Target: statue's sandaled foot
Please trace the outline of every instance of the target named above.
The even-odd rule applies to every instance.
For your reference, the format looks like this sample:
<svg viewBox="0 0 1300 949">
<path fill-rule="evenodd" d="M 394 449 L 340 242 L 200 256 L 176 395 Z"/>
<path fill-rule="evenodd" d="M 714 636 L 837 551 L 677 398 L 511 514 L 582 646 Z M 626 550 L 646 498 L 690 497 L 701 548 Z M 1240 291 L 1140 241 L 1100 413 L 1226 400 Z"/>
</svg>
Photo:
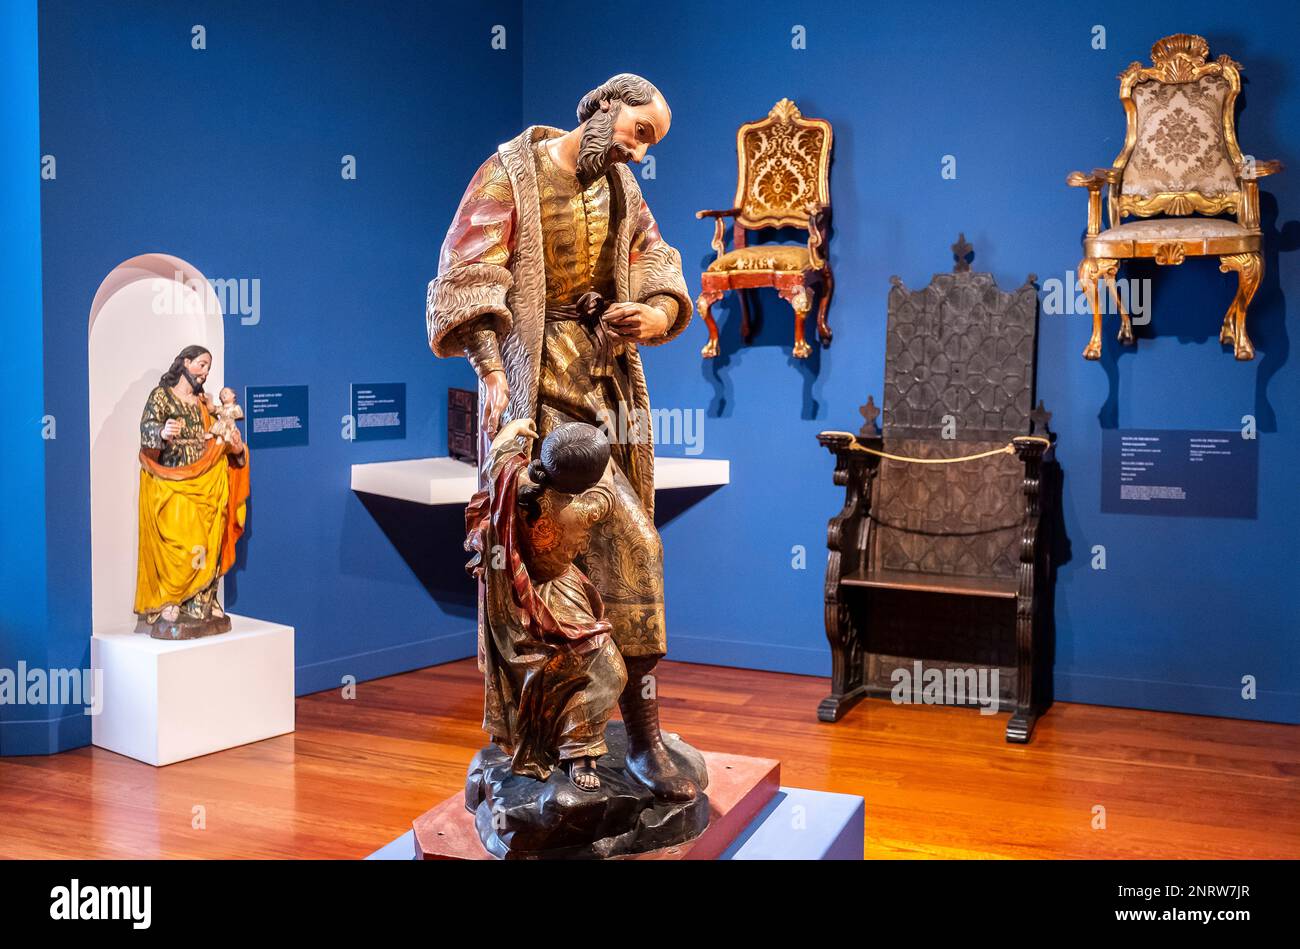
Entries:
<svg viewBox="0 0 1300 949">
<path fill-rule="evenodd" d="M 658 798 L 673 801 L 687 802 L 695 799 L 700 790 L 691 778 L 683 774 L 661 741 L 657 741 L 644 748 L 629 747 L 625 762 L 627 771 L 641 783 L 651 790 Z"/>
<path fill-rule="evenodd" d="M 170 605 L 162 610 L 161 619 L 169 623 L 174 623 L 179 619 L 180 613 L 180 609 L 178 605 Z"/>
<path fill-rule="evenodd" d="M 570 759 L 565 762 L 569 777 L 574 786 L 584 791 L 595 791 L 600 788 L 601 783 L 596 772 L 596 758 L 588 757 Z"/>
</svg>

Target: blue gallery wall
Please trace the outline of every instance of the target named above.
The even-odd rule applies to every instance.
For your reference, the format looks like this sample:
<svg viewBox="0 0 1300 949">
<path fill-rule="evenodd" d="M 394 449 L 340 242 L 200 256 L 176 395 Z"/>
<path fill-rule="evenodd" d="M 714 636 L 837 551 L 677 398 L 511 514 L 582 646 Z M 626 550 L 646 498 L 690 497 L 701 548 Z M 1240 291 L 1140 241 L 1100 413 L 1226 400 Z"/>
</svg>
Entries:
<svg viewBox="0 0 1300 949">
<path fill-rule="evenodd" d="M 790 357 L 791 310 L 769 290 L 760 299 L 764 324 L 753 346 L 739 346 L 739 307 L 730 296 L 719 306 L 724 355 L 711 363 L 698 357 L 706 332 L 699 321 L 678 341 L 645 354 L 653 405 L 708 408 L 703 456 L 731 458 L 732 484 L 663 513 L 671 656 L 684 660 L 829 674 L 822 616 L 826 521 L 844 502 L 831 483 L 832 459 L 814 441 L 818 430 L 859 428 L 858 407 L 870 392 L 880 404 L 887 293 L 891 274 L 916 289 L 952 265 L 949 247 L 961 230 L 975 247 L 975 264 L 1011 290 L 1035 272 L 1041 284 L 1076 268 L 1086 217 L 1086 192 L 1064 186 L 1067 171 L 1110 165 L 1124 139 L 1116 76 L 1163 35 L 1194 31 L 1245 65 L 1246 87 L 1238 132 L 1246 153 L 1288 161 L 1293 170 L 1261 181 L 1268 272 L 1250 313 L 1257 360 L 1239 365 L 1217 343 L 1217 330 L 1236 283 L 1209 260 L 1155 272 L 1154 318 L 1134 350 L 1119 354 L 1110 322 L 1102 364 L 1083 361 L 1089 317 L 1042 316 L 1038 387 L 1060 436 L 1064 518 L 1072 555 L 1059 571 L 1056 602 L 1056 694 L 1059 699 L 1300 722 L 1300 609 L 1293 594 L 1300 554 L 1297 484 L 1300 367 L 1289 352 L 1300 288 L 1300 68 L 1294 58 L 1300 15 L 1289 1 L 1238 8 L 1215 2 L 1026 6 L 1022 3 L 762 3 L 715 4 L 626 5 L 588 29 L 610 31 L 603 44 L 579 27 L 586 4 L 525 4 L 523 121 L 570 126 L 577 97 L 606 75 L 623 70 L 644 74 L 662 89 L 675 115 L 644 191 L 665 237 L 681 249 L 693 293 L 711 253 L 712 223 L 694 220 L 696 209 L 731 207 L 735 186 L 734 130 L 785 96 L 835 128 L 832 347 L 802 364 Z M 1110 427 L 1237 430 L 1248 413 L 1259 421 L 1260 477 L 1257 520 L 1167 518 L 1100 514 L 1101 435 Z M 1256 676 L 1260 697 L 1242 701 L 1241 676 Z M 1095 545 L 1106 547 L 1107 570 L 1090 569 Z M 944 155 L 956 157 L 957 179 L 940 177 Z M 806 28 L 806 50 L 791 48 L 794 26 Z M 1106 28 L 1106 49 L 1092 49 L 1093 26 Z M 807 569 L 792 569 L 796 545 L 807 550 Z"/>
<path fill-rule="evenodd" d="M 260 278 L 262 319 L 253 327 L 226 319 L 226 379 L 234 385 L 309 384 L 311 444 L 256 453 L 249 534 L 227 592 L 232 610 L 296 626 L 300 693 L 472 654 L 473 601 L 461 567 L 461 512 L 358 497 L 347 488 L 351 463 L 445 454 L 446 387 L 473 381 L 462 361 L 432 359 L 423 336 L 423 295 L 444 231 L 469 176 L 492 148 L 530 122 L 571 126 L 577 96 L 615 71 L 636 70 L 659 84 L 676 112 L 644 191 L 666 237 L 682 250 L 692 291 L 710 257 L 711 226 L 692 217 L 697 208 L 729 206 L 734 192 L 734 129 L 785 95 L 835 125 L 832 346 L 804 363 L 790 359 L 790 311 L 771 294 L 760 298 L 763 322 L 754 346 L 739 347 L 735 301 L 722 304 L 724 357 L 702 362 L 703 324 L 646 356 L 654 404 L 707 411 L 703 456 L 730 458 L 733 483 L 718 490 L 662 493 L 659 517 L 666 547 L 671 651 L 673 658 L 823 675 L 830 671 L 821 618 L 826 519 L 843 503 L 816 432 L 861 424 L 855 408 L 880 388 L 889 275 L 917 288 L 951 264 L 948 247 L 961 229 L 1004 288 L 1065 276 L 1077 263 L 1087 200 L 1063 176 L 1111 162 L 1123 136 L 1115 76 L 1163 34 L 1194 30 L 1247 66 L 1242 146 L 1257 157 L 1292 160 L 1300 113 L 1295 12 L 1282 2 L 1237 15 L 1208 2 L 1140 8 L 1114 3 L 1026 14 L 1021 4 L 909 4 L 904 12 L 857 4 L 747 3 L 742 21 L 725 5 L 626 6 L 593 18 L 589 4 L 303 2 L 109 5 L 65 0 L 40 4 L 40 153 L 57 156 L 58 179 L 40 182 L 42 262 L 43 330 L 4 365 L 45 396 L 23 405 L 24 416 L 55 415 L 59 438 L 21 457 L 46 493 L 43 524 L 29 517 L 34 583 L 45 560 L 50 612 L 27 638 L 5 636 L 31 663 L 87 665 L 90 610 L 86 320 L 98 282 L 122 260 L 148 251 L 177 254 L 214 279 Z M 1288 297 L 1298 298 L 1300 168 L 1263 181 L 1268 274 L 1251 312 L 1258 360 L 1237 365 L 1214 338 L 1233 283 L 1206 260 L 1156 273 L 1155 317 L 1136 350 L 1117 355 L 1111 326 L 1101 365 L 1079 358 L 1089 329 L 1083 316 L 1043 316 L 1038 384 L 1060 436 L 1066 530 L 1073 554 L 1057 578 L 1057 698 L 1300 722 L 1298 611 L 1289 589 L 1298 563 L 1295 413 L 1300 379 L 1289 353 Z M 1249 522 L 1100 515 L 1100 434 L 1108 427 L 1237 429 L 1244 414 L 1257 416 L 1260 432 L 1259 518 Z M 346 443 L 338 434 L 351 382 L 406 382 L 410 424 L 405 442 Z M 88 718 L 51 708 L 51 720 L 25 750 L 55 750 L 89 741 Z M 1242 702 L 1239 680 L 1257 675 L 1259 699 Z M 1091 547 L 1106 546 L 1108 570 L 1089 570 Z M 794 24 L 807 28 L 807 50 L 790 49 Z M 940 178 L 942 156 L 957 157 L 957 179 Z M 1093 25 L 1107 27 L 1107 49 L 1090 48 Z M 357 181 L 339 175 L 346 154 L 357 156 Z M 207 50 L 190 48 L 194 24 L 206 27 Z M 496 24 L 506 26 L 506 49 L 491 47 Z M 0 749 L 15 754 L 13 744 L 0 718 Z"/>
<path fill-rule="evenodd" d="M 473 592 L 463 573 L 462 513 L 364 501 L 348 489 L 351 463 L 445 454 L 446 387 L 473 382 L 469 367 L 432 359 L 423 324 L 424 287 L 434 272 L 438 247 L 468 176 L 492 146 L 518 130 L 519 9 L 515 3 L 454 4 L 267 3 L 243 1 L 218 4 L 49 2 L 40 4 L 40 153 L 57 156 L 57 179 L 42 182 L 45 410 L 58 419 L 58 437 L 45 450 L 51 603 L 44 665 L 77 668 L 89 663 L 90 596 L 86 333 L 91 301 L 100 282 L 115 265 L 140 253 L 163 252 L 188 260 L 210 279 L 261 279 L 261 314 L 256 326 L 226 317 L 226 380 L 233 385 L 308 384 L 310 388 L 310 444 L 255 452 L 249 528 L 236 570 L 227 578 L 227 604 L 233 611 L 295 626 L 299 693 L 466 656 L 473 652 Z M 352 382 L 406 382 L 410 417 L 405 441 L 347 443 L 340 435 Z M 78 715 L 71 724 L 45 751 L 89 742 L 89 719 Z M 356 156 L 356 180 L 340 175 L 344 155 Z M 194 25 L 206 28 L 206 50 L 191 48 Z M 505 26 L 506 49 L 493 49 L 493 27 Z M 23 161 L 35 168 L 35 144 Z"/>
<path fill-rule="evenodd" d="M 0 370 L 9 420 L 0 467 L 0 615 L 0 669 L 16 670 L 21 660 L 43 666 L 47 634 L 45 558 L 43 400 L 40 225 L 37 12 L 35 0 L 18 0 L 0 5 L 0 99 L 0 206 L 3 210 L 3 227 L 0 231 L 0 286 L 4 286 L 8 307 L 0 334 Z M 30 746 L 50 746 L 48 710 L 0 703 L 0 754 L 19 752 Z"/>
</svg>

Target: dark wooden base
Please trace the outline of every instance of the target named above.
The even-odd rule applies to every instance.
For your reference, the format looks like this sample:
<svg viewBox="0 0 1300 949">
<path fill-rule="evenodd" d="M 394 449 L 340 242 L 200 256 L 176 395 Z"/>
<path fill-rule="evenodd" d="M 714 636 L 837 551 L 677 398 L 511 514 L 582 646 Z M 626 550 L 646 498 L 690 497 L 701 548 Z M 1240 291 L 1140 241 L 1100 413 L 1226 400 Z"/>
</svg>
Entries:
<svg viewBox="0 0 1300 949">
<path fill-rule="evenodd" d="M 200 621 L 179 619 L 173 622 L 169 622 L 161 618 L 151 624 L 142 619 L 137 622 L 136 632 L 148 632 L 151 638 L 172 641 L 195 639 L 228 632 L 233 628 L 229 616 L 219 616 Z"/>
<path fill-rule="evenodd" d="M 1006 742 L 1011 743 L 1027 744 L 1030 740 L 1037 718 L 1037 714 L 1032 712 L 1016 711 L 1011 716 L 1006 729 Z"/>
<path fill-rule="evenodd" d="M 867 686 L 859 686 L 841 695 L 829 695 L 821 701 L 817 710 L 817 716 L 820 721 L 833 723 L 839 721 L 847 712 L 870 694 Z"/>
<path fill-rule="evenodd" d="M 644 859 L 689 860 L 716 859 L 752 821 L 774 796 L 780 785 L 780 763 L 776 760 L 706 752 L 702 752 L 709 774 L 708 799 L 710 814 L 709 825 L 698 837 L 680 844 L 642 853 L 617 856 L 610 859 Z M 465 808 L 463 795 L 454 795 L 413 821 L 417 857 L 425 859 L 478 860 L 496 859 L 484 848 L 475 825 L 475 815 Z"/>
<path fill-rule="evenodd" d="M 555 768 L 545 780 L 515 773 L 510 756 L 494 744 L 481 749 L 471 763 L 466 778 L 465 807 L 473 812 L 482 845 L 494 856 L 504 859 L 599 859 L 666 848 L 685 843 L 702 833 L 709 823 L 708 770 L 702 754 L 674 734 L 663 735 L 664 746 L 680 774 L 690 779 L 699 791 L 691 801 L 659 799 L 627 768 L 628 737 L 623 721 L 610 721 L 605 728 L 606 751 L 595 767 L 601 786 L 592 790 L 577 789 L 564 768 Z"/>
</svg>

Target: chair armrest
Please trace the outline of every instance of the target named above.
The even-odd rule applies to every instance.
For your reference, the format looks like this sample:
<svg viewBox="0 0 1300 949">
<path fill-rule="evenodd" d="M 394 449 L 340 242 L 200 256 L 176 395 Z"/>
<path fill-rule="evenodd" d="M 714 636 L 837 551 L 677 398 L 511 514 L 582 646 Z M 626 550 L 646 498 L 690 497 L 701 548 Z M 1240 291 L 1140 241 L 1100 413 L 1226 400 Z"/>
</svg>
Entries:
<svg viewBox="0 0 1300 949">
<path fill-rule="evenodd" d="M 829 204 L 821 203 L 811 203 L 808 208 L 808 248 L 811 261 L 814 267 L 819 268 L 825 267 L 827 262 L 822 251 L 827 239 L 830 210 Z"/>
<path fill-rule="evenodd" d="M 696 212 L 697 219 L 713 218 L 715 222 L 715 230 L 711 245 L 716 254 L 715 260 L 722 257 L 725 253 L 724 218 L 737 216 L 740 212 L 740 207 L 720 210 L 701 210 Z"/>
<path fill-rule="evenodd" d="M 1028 436 L 1017 436 L 1012 439 L 1013 447 L 1016 455 L 1027 464 L 1048 461 L 1054 457 L 1055 444 L 1053 440 L 1055 436 L 1030 435 Z"/>
<path fill-rule="evenodd" d="M 1015 452 L 1024 465 L 1023 491 L 1025 496 L 1025 517 L 1021 542 L 1021 562 L 1035 565 L 1041 552 L 1037 550 L 1041 523 L 1044 512 L 1044 466 L 1052 460 L 1055 446 L 1054 440 L 1043 436 L 1017 436 L 1012 441 Z"/>
<path fill-rule="evenodd" d="M 1238 165 L 1236 171 L 1238 179 L 1251 180 L 1279 173 L 1284 170 L 1284 164 L 1279 160 L 1271 160 L 1261 161 L 1257 160 L 1252 163 L 1243 162 Z M 1252 170 L 1252 174 L 1246 175 L 1247 170 Z"/>
<path fill-rule="evenodd" d="M 1237 222 L 1248 229 L 1257 230 L 1259 227 L 1259 188 L 1257 179 L 1280 172 L 1285 168 L 1280 160 L 1255 161 L 1249 164 L 1243 160 L 1236 168 L 1237 177 L 1241 186 L 1242 198 L 1237 211 Z"/>
<path fill-rule="evenodd" d="M 1087 174 L 1080 171 L 1074 171 L 1067 175 L 1066 184 L 1072 187 L 1086 187 L 1089 192 L 1088 217 L 1088 236 L 1094 236 L 1101 232 L 1101 190 L 1103 186 L 1119 184 L 1120 172 L 1113 168 L 1098 168 Z"/>
<path fill-rule="evenodd" d="M 869 535 L 868 522 L 874 484 L 881 459 L 877 456 L 854 449 L 856 443 L 879 449 L 882 443 L 880 438 L 862 438 L 843 431 L 826 431 L 818 434 L 817 439 L 835 456 L 834 485 L 846 489 L 843 509 L 828 522 L 828 548 L 832 555 L 827 562 L 827 589 L 837 588 L 841 576 L 870 567 L 870 552 L 866 542 Z"/>
</svg>

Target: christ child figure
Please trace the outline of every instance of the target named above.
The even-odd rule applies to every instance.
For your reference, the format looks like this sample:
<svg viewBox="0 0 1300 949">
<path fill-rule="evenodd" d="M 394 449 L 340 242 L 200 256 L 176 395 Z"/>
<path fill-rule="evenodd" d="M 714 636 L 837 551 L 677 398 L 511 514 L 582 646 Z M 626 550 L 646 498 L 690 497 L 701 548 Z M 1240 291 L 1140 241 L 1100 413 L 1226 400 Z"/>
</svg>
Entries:
<svg viewBox="0 0 1300 949">
<path fill-rule="evenodd" d="M 226 442 L 231 442 L 232 434 L 237 433 L 236 421 L 245 418 L 241 407 L 237 404 L 235 391 L 230 387 L 223 387 L 218 394 L 218 400 L 213 407 L 213 413 L 215 420 L 208 434 L 215 438 L 219 438 Z"/>
</svg>

